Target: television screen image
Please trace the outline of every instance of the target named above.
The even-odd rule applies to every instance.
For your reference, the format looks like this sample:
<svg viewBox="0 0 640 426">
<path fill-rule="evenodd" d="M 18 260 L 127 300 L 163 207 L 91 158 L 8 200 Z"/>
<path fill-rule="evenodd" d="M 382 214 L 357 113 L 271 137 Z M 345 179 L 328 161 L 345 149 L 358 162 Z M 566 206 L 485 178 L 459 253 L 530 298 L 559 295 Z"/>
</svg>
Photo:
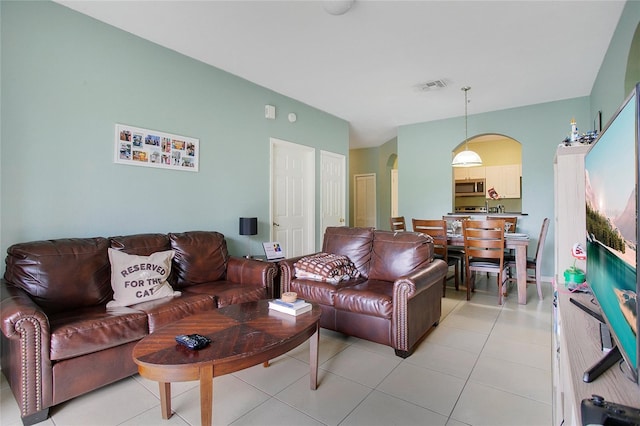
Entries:
<svg viewBox="0 0 640 426">
<path fill-rule="evenodd" d="M 586 182 L 585 189 L 587 233 L 587 281 L 601 310 L 618 350 L 628 366 L 633 381 L 638 382 L 638 335 L 637 301 L 638 281 L 637 271 L 638 203 L 637 185 L 638 177 L 638 156 L 637 143 L 638 97 L 637 86 L 633 93 L 629 96 L 601 134 L 585 157 Z"/>
</svg>

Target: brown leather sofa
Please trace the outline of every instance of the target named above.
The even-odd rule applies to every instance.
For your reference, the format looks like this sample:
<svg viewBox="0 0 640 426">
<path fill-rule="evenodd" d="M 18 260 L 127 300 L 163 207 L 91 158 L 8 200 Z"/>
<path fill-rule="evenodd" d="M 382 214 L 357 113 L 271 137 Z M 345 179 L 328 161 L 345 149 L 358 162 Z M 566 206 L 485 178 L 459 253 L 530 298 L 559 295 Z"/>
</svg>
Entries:
<svg viewBox="0 0 640 426">
<path fill-rule="evenodd" d="M 224 236 L 217 232 L 193 231 L 193 232 L 52 240 L 15 244 L 8 249 L 4 279 L 0 281 L 1 366 L 19 406 L 24 425 L 46 420 L 50 407 L 136 373 L 137 368 L 132 359 L 132 349 L 141 338 L 168 323 L 196 313 L 227 305 L 271 297 L 277 268 L 270 263 L 229 256 Z M 165 250 L 175 250 L 168 282 L 182 295 L 143 302 L 126 307 L 106 308 L 112 297 L 110 264 L 108 254 L 109 247 L 131 254 L 146 256 Z"/>
<path fill-rule="evenodd" d="M 320 304 L 323 312 L 320 323 L 322 327 L 393 347 L 397 356 L 405 358 L 411 354 L 415 347 L 431 328 L 439 323 L 441 312 L 442 281 L 447 271 L 446 262 L 433 258 L 433 243 L 431 237 L 420 233 L 383 231 L 370 228 L 328 227 L 325 232 L 322 252 L 347 256 L 359 270 L 362 277 L 334 283 L 297 278 L 294 264 L 301 258 L 293 258 L 280 262 L 282 292 L 295 291 L 300 298 Z"/>
</svg>

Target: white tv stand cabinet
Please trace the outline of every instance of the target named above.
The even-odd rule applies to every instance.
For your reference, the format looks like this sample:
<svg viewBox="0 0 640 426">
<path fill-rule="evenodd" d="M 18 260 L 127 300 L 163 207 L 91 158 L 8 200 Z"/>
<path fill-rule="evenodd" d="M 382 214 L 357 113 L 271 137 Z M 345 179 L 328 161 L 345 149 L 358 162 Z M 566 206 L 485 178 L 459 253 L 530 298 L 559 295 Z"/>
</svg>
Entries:
<svg viewBox="0 0 640 426">
<path fill-rule="evenodd" d="M 582 381 L 584 371 L 593 365 L 604 356 L 601 347 L 599 322 L 568 301 L 570 297 L 599 312 L 599 308 L 591 303 L 593 295 L 581 293 L 569 294 L 563 284 L 558 284 L 558 304 L 554 311 L 553 371 L 554 383 L 553 410 L 555 426 L 582 425 L 580 413 L 582 400 L 595 394 L 603 397 L 608 401 L 634 407 L 640 408 L 640 388 L 625 376 L 617 363 L 590 384 Z"/>
<path fill-rule="evenodd" d="M 584 383 L 582 379 L 584 372 L 604 356 L 601 349 L 600 326 L 597 320 L 569 302 L 570 296 L 599 312 L 599 308 L 591 303 L 592 295 L 578 293 L 569 295 L 564 283 L 563 271 L 574 263 L 570 250 L 575 242 L 585 243 L 586 215 L 585 202 L 585 177 L 584 158 L 591 146 L 587 144 L 569 147 L 561 146 L 557 148 L 554 163 L 555 193 L 555 279 L 557 283 L 558 295 L 557 305 L 554 309 L 553 357 L 552 361 L 553 375 L 553 421 L 555 426 L 582 425 L 580 413 L 582 400 L 595 394 L 603 397 L 609 401 L 640 408 L 640 388 L 625 377 L 617 364 L 591 383 Z M 585 261 L 577 261 L 575 265 L 585 270 Z"/>
</svg>

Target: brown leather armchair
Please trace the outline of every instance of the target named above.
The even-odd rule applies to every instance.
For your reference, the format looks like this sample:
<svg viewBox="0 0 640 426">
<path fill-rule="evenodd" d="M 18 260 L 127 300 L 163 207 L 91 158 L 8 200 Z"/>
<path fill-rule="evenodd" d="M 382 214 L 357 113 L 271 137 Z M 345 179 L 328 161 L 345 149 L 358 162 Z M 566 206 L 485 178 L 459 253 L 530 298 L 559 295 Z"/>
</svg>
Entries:
<svg viewBox="0 0 640 426">
<path fill-rule="evenodd" d="M 432 327 L 438 325 L 441 314 L 441 283 L 447 271 L 447 265 L 441 260 L 434 259 L 432 238 L 421 233 L 380 231 L 368 228 L 330 227 L 325 230 L 322 252 L 345 255 L 352 261 L 361 273 L 360 277 L 335 284 L 296 277 L 295 263 L 301 257 L 288 259 L 281 262 L 281 292 L 295 291 L 300 298 L 320 304 L 323 312 L 320 323 L 322 327 L 393 347 L 398 356 L 407 358 Z"/>
</svg>

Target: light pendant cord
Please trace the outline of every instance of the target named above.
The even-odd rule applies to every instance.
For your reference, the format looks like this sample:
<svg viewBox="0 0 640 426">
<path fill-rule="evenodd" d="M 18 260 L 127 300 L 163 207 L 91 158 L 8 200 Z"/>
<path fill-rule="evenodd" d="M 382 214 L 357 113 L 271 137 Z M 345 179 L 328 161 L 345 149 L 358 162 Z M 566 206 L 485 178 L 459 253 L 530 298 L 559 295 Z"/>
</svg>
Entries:
<svg viewBox="0 0 640 426">
<path fill-rule="evenodd" d="M 468 150 L 468 101 L 468 97 L 467 99 L 468 91 L 472 88 L 468 86 L 464 86 L 461 90 L 465 91 L 465 149 Z"/>
</svg>

